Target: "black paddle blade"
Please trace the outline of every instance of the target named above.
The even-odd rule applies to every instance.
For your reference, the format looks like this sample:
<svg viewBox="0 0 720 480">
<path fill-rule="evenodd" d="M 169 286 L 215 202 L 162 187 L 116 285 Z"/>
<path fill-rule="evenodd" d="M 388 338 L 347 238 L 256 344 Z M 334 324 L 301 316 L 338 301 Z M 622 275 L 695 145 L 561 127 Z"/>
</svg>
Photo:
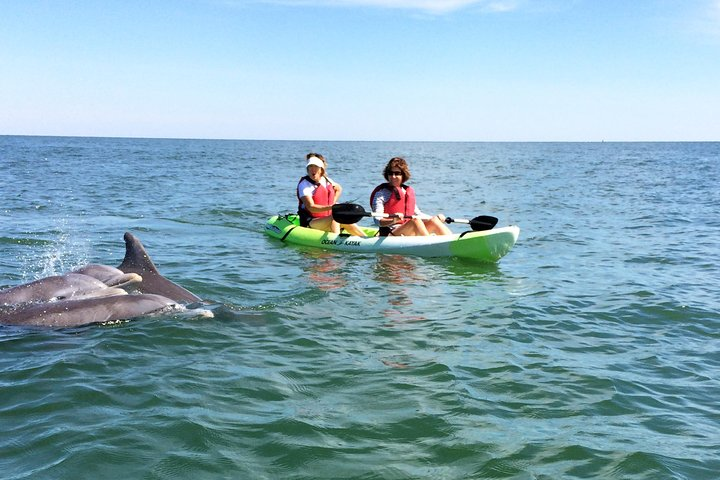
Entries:
<svg viewBox="0 0 720 480">
<path fill-rule="evenodd" d="M 366 216 L 370 216 L 371 214 L 365 211 L 362 206 L 357 204 L 345 203 L 341 203 L 332 206 L 332 216 L 335 221 L 342 224 L 352 224 L 356 223 Z"/>
<path fill-rule="evenodd" d="M 481 215 L 470 220 L 469 223 L 473 231 L 480 231 L 489 230 L 493 228 L 498 222 L 497 218 L 491 216 Z"/>
<path fill-rule="evenodd" d="M 490 216 L 482 215 L 474 218 L 470 220 L 462 219 L 454 219 L 448 216 L 445 220 L 446 223 L 462 223 L 469 224 L 474 231 L 483 231 L 492 229 L 498 222 L 497 218 Z"/>
</svg>

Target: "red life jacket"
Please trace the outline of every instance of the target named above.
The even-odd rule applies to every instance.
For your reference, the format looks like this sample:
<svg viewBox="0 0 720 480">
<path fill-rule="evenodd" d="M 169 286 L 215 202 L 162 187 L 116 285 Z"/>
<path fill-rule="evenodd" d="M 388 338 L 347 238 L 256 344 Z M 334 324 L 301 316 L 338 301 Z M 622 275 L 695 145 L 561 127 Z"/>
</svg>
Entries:
<svg viewBox="0 0 720 480">
<path fill-rule="evenodd" d="M 332 185 L 328 182 L 326 186 L 314 181 L 308 175 L 300 178 L 298 184 L 298 188 L 300 183 L 304 179 L 317 186 L 312 196 L 314 203 L 319 206 L 333 205 L 335 197 L 335 190 Z M 299 202 L 298 211 L 304 211 L 304 213 L 314 218 L 319 218 L 329 216 L 333 213 L 331 211 L 327 211 L 316 213 L 306 210 L 296 186 L 296 193 Z"/>
<path fill-rule="evenodd" d="M 401 188 L 396 188 L 389 183 L 383 183 L 375 188 L 370 196 L 371 210 L 374 209 L 373 201 L 376 194 L 382 189 L 386 189 L 392 192 L 391 198 L 384 203 L 384 213 L 390 214 L 399 213 L 403 213 L 404 218 L 403 223 L 409 221 L 411 216 L 414 215 L 416 204 L 414 188 L 403 184 Z"/>
</svg>

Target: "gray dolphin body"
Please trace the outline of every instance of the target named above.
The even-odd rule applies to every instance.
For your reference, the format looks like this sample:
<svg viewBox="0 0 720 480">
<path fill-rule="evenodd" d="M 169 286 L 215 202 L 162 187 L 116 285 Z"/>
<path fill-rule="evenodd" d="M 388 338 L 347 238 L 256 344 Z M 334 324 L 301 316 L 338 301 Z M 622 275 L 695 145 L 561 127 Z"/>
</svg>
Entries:
<svg viewBox="0 0 720 480">
<path fill-rule="evenodd" d="M 106 284 L 95 278 L 85 275 L 74 273 L 64 275 L 48 277 L 0 291 L 0 305 L 13 305 L 31 302 L 48 302 L 54 300 L 61 300 L 79 296 L 88 295 L 108 289 Z"/>
<path fill-rule="evenodd" d="M 0 322 L 9 325 L 53 327 L 75 327 L 89 324 L 123 320 L 156 313 L 166 308 L 172 309 L 176 304 L 170 299 L 157 295 L 125 295 L 95 298 L 73 299 L 44 303 L 24 304 L 4 312 L 0 310 Z"/>
<path fill-rule="evenodd" d="M 187 290 L 172 282 L 161 275 L 153 263 L 140 240 L 129 232 L 125 232 L 124 237 L 126 245 L 126 253 L 123 261 L 118 268 L 125 273 L 136 273 L 142 277 L 142 282 L 137 285 L 136 289 L 141 293 L 156 294 L 161 295 L 181 303 L 190 303 L 201 302 L 201 299 Z"/>
<path fill-rule="evenodd" d="M 118 287 L 122 288 L 142 281 L 142 277 L 135 273 L 125 273 L 118 269 L 107 265 L 95 264 L 89 264 L 73 271 L 73 273 L 77 273 L 89 276 L 99 280 L 109 287 Z"/>
</svg>

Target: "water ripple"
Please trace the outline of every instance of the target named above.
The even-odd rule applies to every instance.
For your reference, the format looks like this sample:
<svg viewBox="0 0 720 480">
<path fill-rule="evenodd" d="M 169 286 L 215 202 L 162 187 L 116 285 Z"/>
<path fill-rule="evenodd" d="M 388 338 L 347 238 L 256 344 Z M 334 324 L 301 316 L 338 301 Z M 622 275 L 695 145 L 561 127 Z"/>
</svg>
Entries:
<svg viewBox="0 0 720 480">
<path fill-rule="evenodd" d="M 163 274 L 208 300 L 216 318 L 200 322 L 172 318 L 145 318 L 116 325 L 49 331 L 0 327 L 0 413 L 4 434 L 0 439 L 0 467 L 4 478 L 248 478 L 271 479 L 500 478 L 715 479 L 720 468 L 717 400 L 720 396 L 720 292 L 717 287 L 718 179 L 718 144 L 471 144 L 360 142 L 258 142 L 0 137 L 3 234 L 0 238 L 0 285 L 8 286 L 90 261 L 118 265 L 124 253 L 123 231 L 137 232 Z M 519 243 L 496 266 L 450 259 L 421 259 L 387 255 L 350 255 L 291 247 L 262 235 L 262 224 L 270 215 L 295 209 L 294 176 L 274 175 L 264 185 L 236 173 L 262 160 L 280 172 L 298 172 L 303 151 L 328 151 L 332 173 L 344 184 L 344 197 L 364 203 L 389 152 L 402 151 L 412 162 L 414 184 L 422 195 L 422 209 L 466 217 L 488 212 L 523 228 Z M 106 185 L 137 194 L 106 202 Z"/>
</svg>

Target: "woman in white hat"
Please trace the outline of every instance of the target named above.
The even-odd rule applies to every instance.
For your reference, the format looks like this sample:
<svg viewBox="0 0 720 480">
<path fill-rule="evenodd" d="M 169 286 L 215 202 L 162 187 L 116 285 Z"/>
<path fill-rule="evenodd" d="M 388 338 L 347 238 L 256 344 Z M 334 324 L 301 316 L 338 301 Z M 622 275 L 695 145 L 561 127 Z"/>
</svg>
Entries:
<svg viewBox="0 0 720 480">
<path fill-rule="evenodd" d="M 327 163 L 321 154 L 313 153 L 308 153 L 306 157 L 307 161 L 306 169 L 307 175 L 301 178 L 297 186 L 298 210 L 301 226 L 340 234 L 342 228 L 352 235 L 365 237 L 365 233 L 355 224 L 340 224 L 332 218 L 332 207 L 337 201 L 342 190 L 339 184 L 335 183 L 326 176 Z"/>
</svg>

